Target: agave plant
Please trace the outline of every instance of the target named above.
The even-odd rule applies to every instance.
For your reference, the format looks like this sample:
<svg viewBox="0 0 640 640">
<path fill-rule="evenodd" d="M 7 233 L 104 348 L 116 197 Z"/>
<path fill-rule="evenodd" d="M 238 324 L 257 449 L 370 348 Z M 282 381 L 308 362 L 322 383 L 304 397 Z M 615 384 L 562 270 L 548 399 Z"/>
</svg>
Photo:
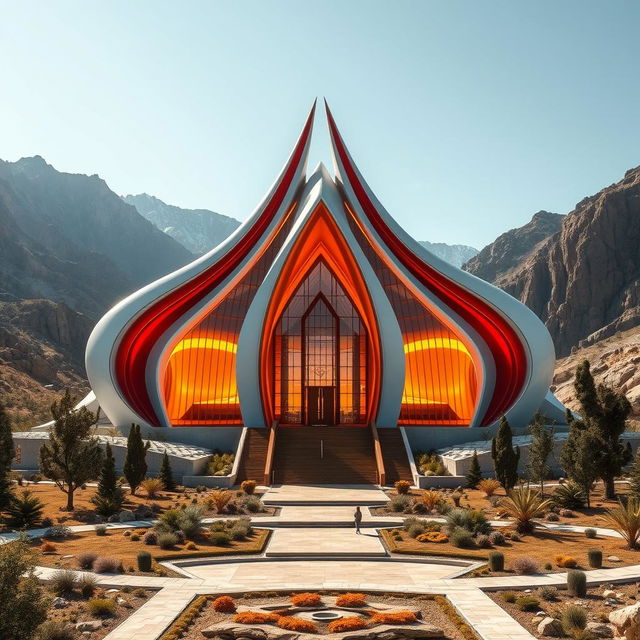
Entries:
<svg viewBox="0 0 640 640">
<path fill-rule="evenodd" d="M 606 522 L 625 539 L 629 548 L 633 549 L 637 547 L 640 536 L 640 504 L 637 498 L 630 496 L 626 503 L 620 502 L 619 506 L 606 511 L 605 516 Z"/>
<path fill-rule="evenodd" d="M 515 528 L 520 533 L 530 533 L 535 527 L 534 518 L 542 516 L 552 502 L 548 499 L 544 499 L 539 492 L 523 486 L 515 488 L 509 491 L 508 495 L 500 501 L 501 510 L 507 515 L 515 520 Z"/>
</svg>

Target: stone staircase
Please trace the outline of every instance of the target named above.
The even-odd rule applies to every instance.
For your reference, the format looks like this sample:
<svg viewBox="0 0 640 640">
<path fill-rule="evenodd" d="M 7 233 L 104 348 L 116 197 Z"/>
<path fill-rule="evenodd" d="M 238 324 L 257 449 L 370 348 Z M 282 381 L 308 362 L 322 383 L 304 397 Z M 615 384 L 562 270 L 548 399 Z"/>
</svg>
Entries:
<svg viewBox="0 0 640 640">
<path fill-rule="evenodd" d="M 249 428 L 247 432 L 236 479 L 236 484 L 248 479 L 254 480 L 259 484 L 263 484 L 270 430 L 266 428 Z"/>
<path fill-rule="evenodd" d="M 399 428 L 378 428 L 377 431 L 382 453 L 387 485 L 391 485 L 399 480 L 406 480 L 413 483 L 413 478 L 402 435 Z"/>
</svg>

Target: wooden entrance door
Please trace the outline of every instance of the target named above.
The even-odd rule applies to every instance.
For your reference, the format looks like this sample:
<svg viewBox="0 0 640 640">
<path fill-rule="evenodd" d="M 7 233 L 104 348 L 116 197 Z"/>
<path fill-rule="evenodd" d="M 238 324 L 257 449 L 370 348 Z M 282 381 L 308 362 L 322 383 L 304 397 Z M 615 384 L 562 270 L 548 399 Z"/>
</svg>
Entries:
<svg viewBox="0 0 640 640">
<path fill-rule="evenodd" d="M 335 424 L 335 388 L 331 386 L 307 386 L 307 424 L 311 426 L 317 425 L 324 426 L 331 426 Z"/>
</svg>

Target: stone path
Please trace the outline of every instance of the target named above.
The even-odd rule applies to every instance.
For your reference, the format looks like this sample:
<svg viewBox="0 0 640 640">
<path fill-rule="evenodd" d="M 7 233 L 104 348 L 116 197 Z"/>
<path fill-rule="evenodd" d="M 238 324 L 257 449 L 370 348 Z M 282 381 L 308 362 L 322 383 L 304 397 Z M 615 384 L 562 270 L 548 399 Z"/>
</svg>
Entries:
<svg viewBox="0 0 640 640">
<path fill-rule="evenodd" d="M 381 542 L 378 533 L 374 530 L 364 531 L 360 534 L 356 534 L 355 530 L 350 528 L 299 528 L 283 528 L 277 529 L 273 532 L 265 556 L 284 556 L 303 557 L 324 555 L 336 556 L 386 556 L 386 551 Z"/>
<path fill-rule="evenodd" d="M 314 504 L 339 505 L 343 504 L 354 505 L 384 504 L 388 499 L 387 495 L 375 485 L 274 485 L 263 495 L 263 503 L 268 504 L 276 504 L 280 505 L 293 504 Z"/>
</svg>

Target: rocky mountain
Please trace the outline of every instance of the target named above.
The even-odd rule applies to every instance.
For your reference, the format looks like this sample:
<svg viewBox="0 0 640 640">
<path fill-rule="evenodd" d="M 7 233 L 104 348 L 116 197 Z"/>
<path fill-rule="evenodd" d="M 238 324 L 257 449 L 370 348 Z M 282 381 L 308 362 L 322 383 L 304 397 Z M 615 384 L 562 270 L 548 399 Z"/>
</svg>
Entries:
<svg viewBox="0 0 640 640">
<path fill-rule="evenodd" d="M 174 240 L 158 230 L 132 207 L 124 202 L 97 176 L 61 173 L 38 156 L 13 162 L 0 161 L 0 251 L 3 259 L 0 263 L 0 300 L 10 301 L 32 298 L 41 298 L 62 302 L 95 320 L 118 299 L 130 292 L 191 260 L 193 256 Z"/>
<path fill-rule="evenodd" d="M 206 209 L 185 209 L 167 204 L 155 197 L 145 194 L 123 196 L 123 200 L 137 209 L 139 213 L 152 223 L 160 230 L 172 237 L 192 253 L 197 256 L 207 253 L 230 235 L 241 223 L 237 220 Z"/>
<path fill-rule="evenodd" d="M 532 216 L 531 221 L 521 227 L 510 230 L 502 234 L 494 241 L 468 260 L 463 268 L 476 276 L 500 286 L 503 280 L 512 270 L 516 268 L 530 255 L 540 249 L 549 238 L 560 230 L 565 215 L 540 210 Z"/>
<path fill-rule="evenodd" d="M 419 241 L 421 244 L 435 255 L 448 262 L 458 267 L 460 267 L 478 254 L 478 250 L 471 246 L 458 244 L 450 245 L 443 243 L 432 243 L 428 241 Z"/>
</svg>

